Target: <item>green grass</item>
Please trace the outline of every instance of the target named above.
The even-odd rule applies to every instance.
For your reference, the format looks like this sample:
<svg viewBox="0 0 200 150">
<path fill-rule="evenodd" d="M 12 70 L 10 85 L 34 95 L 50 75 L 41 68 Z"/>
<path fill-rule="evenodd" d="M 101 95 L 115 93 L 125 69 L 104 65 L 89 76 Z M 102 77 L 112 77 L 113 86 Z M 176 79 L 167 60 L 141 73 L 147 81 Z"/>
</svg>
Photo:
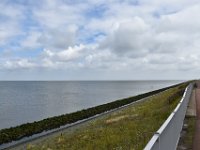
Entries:
<svg viewBox="0 0 200 150">
<path fill-rule="evenodd" d="M 181 85 L 183 86 L 175 87 L 154 96 L 150 97 L 145 101 L 128 107 L 124 109 L 110 114 L 101 118 L 93 120 L 85 126 L 78 128 L 73 132 L 66 132 L 56 137 L 48 138 L 48 140 L 40 141 L 36 145 L 30 144 L 26 148 L 32 150 L 41 149 L 45 149 L 75 150 L 79 150 L 83 149 L 92 150 L 129 150 L 129 149 L 136 150 L 140 150 L 144 148 L 144 147 L 151 138 L 154 132 L 159 129 L 159 128 L 167 118 L 174 108 L 176 107 L 182 96 L 183 92 L 179 92 L 184 90 L 185 86 Z M 179 93 L 177 97 L 177 93 Z"/>
<path fill-rule="evenodd" d="M 179 144 L 179 145 L 184 147 L 188 149 L 186 150 L 192 150 L 193 142 L 194 135 L 195 131 L 195 127 L 196 117 L 195 117 L 187 116 L 189 117 L 185 117 L 184 124 L 188 125 L 187 126 L 187 128 L 185 129 L 183 129 L 185 133 L 180 139 Z"/>
</svg>

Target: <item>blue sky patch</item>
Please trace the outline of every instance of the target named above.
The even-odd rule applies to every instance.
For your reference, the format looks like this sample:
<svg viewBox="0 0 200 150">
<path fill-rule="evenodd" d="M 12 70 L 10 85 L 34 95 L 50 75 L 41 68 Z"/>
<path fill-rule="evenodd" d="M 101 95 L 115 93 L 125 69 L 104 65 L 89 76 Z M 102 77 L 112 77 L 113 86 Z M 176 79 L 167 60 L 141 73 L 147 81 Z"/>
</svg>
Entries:
<svg viewBox="0 0 200 150">
<path fill-rule="evenodd" d="M 106 7 L 108 6 L 101 4 L 103 5 L 99 5 L 89 8 L 90 9 L 85 12 L 86 17 L 91 18 L 100 18 L 104 16 L 104 14 L 108 8 Z"/>
</svg>

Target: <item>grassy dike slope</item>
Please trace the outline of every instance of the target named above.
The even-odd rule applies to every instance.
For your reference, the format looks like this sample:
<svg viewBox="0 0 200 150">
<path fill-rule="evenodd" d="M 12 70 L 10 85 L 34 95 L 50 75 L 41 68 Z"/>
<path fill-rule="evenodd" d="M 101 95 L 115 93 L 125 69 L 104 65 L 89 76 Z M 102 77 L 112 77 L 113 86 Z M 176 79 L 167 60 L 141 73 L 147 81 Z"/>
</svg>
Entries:
<svg viewBox="0 0 200 150">
<path fill-rule="evenodd" d="M 179 102 L 186 86 L 181 86 L 175 87 L 151 97 L 144 101 L 115 112 L 101 118 L 92 120 L 88 125 L 78 128 L 72 132 L 65 132 L 60 135 L 41 141 L 36 144 L 28 144 L 26 148 L 31 150 L 46 149 L 50 150 L 53 149 L 64 149 L 68 150 L 75 149 L 79 150 L 82 149 L 93 150 L 93 149 L 97 150 L 108 149 L 106 150 L 114 149 L 118 150 L 123 149 L 129 149 L 138 150 L 143 149 L 152 136 L 155 131 L 159 129 L 159 128 Z"/>
</svg>

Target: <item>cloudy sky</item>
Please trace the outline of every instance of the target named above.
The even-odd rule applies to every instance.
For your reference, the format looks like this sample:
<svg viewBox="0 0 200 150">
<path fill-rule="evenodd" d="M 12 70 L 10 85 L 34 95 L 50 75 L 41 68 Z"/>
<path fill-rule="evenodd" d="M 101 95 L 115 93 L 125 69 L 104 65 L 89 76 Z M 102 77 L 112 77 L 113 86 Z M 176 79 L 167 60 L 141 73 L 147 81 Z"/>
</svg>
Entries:
<svg viewBox="0 0 200 150">
<path fill-rule="evenodd" d="M 192 79 L 200 77 L 200 1 L 195 0 L 0 0 L 0 80 L 106 80 L 171 79 Z"/>
</svg>

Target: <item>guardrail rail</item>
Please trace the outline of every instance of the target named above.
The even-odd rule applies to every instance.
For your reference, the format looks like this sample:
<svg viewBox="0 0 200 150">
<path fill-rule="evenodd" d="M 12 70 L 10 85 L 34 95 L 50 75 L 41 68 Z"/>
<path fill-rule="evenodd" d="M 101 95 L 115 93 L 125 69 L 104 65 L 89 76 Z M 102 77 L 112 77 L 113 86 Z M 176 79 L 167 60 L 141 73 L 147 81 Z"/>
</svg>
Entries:
<svg viewBox="0 0 200 150">
<path fill-rule="evenodd" d="M 144 149 L 145 150 L 176 150 L 182 129 L 183 124 L 187 108 L 193 88 L 193 83 L 190 83 L 185 90 L 185 91 L 181 100 L 177 106 L 167 119 L 160 128 L 153 136 Z"/>
</svg>

